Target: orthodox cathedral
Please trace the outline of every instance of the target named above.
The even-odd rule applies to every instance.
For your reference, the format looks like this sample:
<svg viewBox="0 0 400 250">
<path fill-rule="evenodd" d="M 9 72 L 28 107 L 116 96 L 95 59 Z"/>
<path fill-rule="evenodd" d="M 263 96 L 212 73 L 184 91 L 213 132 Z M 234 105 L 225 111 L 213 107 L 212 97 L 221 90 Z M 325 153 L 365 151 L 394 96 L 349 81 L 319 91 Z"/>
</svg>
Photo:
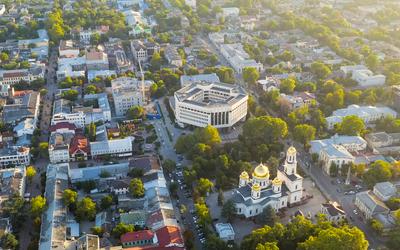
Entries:
<svg viewBox="0 0 400 250">
<path fill-rule="evenodd" d="M 290 147 L 287 151 L 286 158 L 284 164 L 277 169 L 277 177 L 271 181 L 268 167 L 261 163 L 253 170 L 252 179 L 246 171 L 242 172 L 239 178 L 239 187 L 234 192 L 232 199 L 235 205 L 237 215 L 243 215 L 247 218 L 255 216 L 263 212 L 264 208 L 270 206 L 276 210 L 287 207 L 292 204 L 300 202 L 303 195 L 303 178 L 297 174 L 297 164 L 296 155 L 297 151 L 294 147 Z"/>
</svg>

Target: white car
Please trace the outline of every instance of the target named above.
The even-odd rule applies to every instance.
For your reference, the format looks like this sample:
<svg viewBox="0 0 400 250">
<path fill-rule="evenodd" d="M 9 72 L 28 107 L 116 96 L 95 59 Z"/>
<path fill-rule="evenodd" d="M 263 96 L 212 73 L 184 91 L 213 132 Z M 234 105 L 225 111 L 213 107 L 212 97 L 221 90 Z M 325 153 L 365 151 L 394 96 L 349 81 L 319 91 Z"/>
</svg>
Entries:
<svg viewBox="0 0 400 250">
<path fill-rule="evenodd" d="M 354 208 L 353 212 L 356 216 L 358 213 L 359 212 L 355 209 Z"/>
</svg>

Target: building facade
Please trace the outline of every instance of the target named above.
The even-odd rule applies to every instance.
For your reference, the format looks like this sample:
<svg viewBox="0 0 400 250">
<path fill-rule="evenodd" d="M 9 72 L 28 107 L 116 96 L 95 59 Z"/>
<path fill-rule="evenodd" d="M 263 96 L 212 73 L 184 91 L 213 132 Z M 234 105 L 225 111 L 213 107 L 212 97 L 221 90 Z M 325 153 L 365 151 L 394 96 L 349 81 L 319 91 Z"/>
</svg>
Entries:
<svg viewBox="0 0 400 250">
<path fill-rule="evenodd" d="M 130 107 L 138 105 L 139 106 L 143 106 L 145 102 L 146 98 L 145 91 L 146 93 L 146 85 L 144 90 L 142 85 L 141 87 L 141 82 L 135 78 L 125 77 L 121 77 L 111 81 L 112 89 L 112 93 L 115 107 L 115 111 L 117 116 L 124 116 Z"/>
<path fill-rule="evenodd" d="M 206 127 L 207 125 L 211 125 L 217 128 L 225 128 L 230 127 L 242 120 L 244 120 L 247 114 L 247 105 L 248 95 L 240 86 L 220 83 L 193 83 L 193 84 L 186 86 L 175 92 L 174 96 L 175 104 L 174 108 L 176 120 L 180 126 L 191 125 L 199 127 Z"/>
</svg>

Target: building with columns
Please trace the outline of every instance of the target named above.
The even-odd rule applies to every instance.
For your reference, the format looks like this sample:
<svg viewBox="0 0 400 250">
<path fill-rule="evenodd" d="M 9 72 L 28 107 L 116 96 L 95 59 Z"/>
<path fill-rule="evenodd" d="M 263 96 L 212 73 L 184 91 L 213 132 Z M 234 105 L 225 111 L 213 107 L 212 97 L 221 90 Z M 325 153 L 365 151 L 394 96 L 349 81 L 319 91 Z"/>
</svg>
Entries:
<svg viewBox="0 0 400 250">
<path fill-rule="evenodd" d="M 189 125 L 200 127 L 206 127 L 207 125 L 211 125 L 217 128 L 227 128 L 231 127 L 240 121 L 244 121 L 247 114 L 247 105 L 248 95 L 243 88 L 238 85 L 229 84 L 217 82 L 210 83 L 204 82 L 194 82 L 194 83 L 187 85 L 174 93 L 174 111 L 177 123 L 182 127 Z"/>
<path fill-rule="evenodd" d="M 263 212 L 263 210 L 269 205 L 277 211 L 283 208 L 299 203 L 303 197 L 303 178 L 297 174 L 297 163 L 296 156 L 297 152 L 294 147 L 290 147 L 287 151 L 286 158 L 284 164 L 277 169 L 277 176 L 271 181 L 269 170 L 267 166 L 261 163 L 255 168 L 252 174 L 252 179 L 246 171 L 242 172 L 239 178 L 239 186 L 234 192 L 232 199 L 235 205 L 237 215 L 242 215 L 247 218 L 255 216 Z"/>
</svg>

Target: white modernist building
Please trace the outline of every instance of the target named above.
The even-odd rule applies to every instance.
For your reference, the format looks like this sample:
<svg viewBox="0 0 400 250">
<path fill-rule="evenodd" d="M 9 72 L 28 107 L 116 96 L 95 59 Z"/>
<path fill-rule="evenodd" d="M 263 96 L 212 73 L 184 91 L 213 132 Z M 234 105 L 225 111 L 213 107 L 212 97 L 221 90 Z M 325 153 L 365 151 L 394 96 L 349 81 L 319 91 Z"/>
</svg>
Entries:
<svg viewBox="0 0 400 250">
<path fill-rule="evenodd" d="M 206 127 L 207 125 L 211 125 L 217 128 L 223 128 L 230 127 L 241 120 L 244 120 L 247 114 L 247 105 L 248 95 L 240 86 L 221 83 L 206 83 L 202 82 L 188 85 L 175 92 L 174 96 L 175 106 L 174 108 L 176 120 L 180 126 L 189 125 L 200 127 Z"/>
<path fill-rule="evenodd" d="M 116 79 L 112 80 L 111 84 L 112 88 L 112 93 L 115 107 L 115 111 L 117 116 L 124 116 L 129 108 L 136 105 L 142 106 L 145 102 L 145 95 L 143 94 L 146 90 L 150 83 L 149 81 L 145 81 L 144 91 L 141 85 L 141 81 L 135 78 L 125 77 L 121 77 Z"/>
<path fill-rule="evenodd" d="M 262 164 L 258 165 L 254 170 L 251 179 L 246 171 L 242 172 L 239 179 L 239 188 L 236 189 L 232 197 L 232 199 L 235 205 L 237 214 L 245 216 L 247 218 L 255 216 L 263 212 L 266 207 L 269 206 L 276 210 L 295 204 L 301 201 L 303 197 L 303 178 L 297 174 L 297 163 L 296 156 L 297 152 L 294 147 L 290 147 L 287 151 L 286 158 L 284 164 L 277 169 L 277 177 L 271 181 L 268 167 Z"/>
<path fill-rule="evenodd" d="M 347 108 L 339 109 L 333 112 L 332 115 L 326 118 L 328 129 L 333 129 L 335 124 L 340 123 L 344 117 L 354 115 L 358 116 L 360 118 L 367 124 L 374 122 L 380 119 L 388 116 L 397 117 L 397 112 L 388 107 L 364 106 L 354 105 L 347 106 Z"/>
</svg>

